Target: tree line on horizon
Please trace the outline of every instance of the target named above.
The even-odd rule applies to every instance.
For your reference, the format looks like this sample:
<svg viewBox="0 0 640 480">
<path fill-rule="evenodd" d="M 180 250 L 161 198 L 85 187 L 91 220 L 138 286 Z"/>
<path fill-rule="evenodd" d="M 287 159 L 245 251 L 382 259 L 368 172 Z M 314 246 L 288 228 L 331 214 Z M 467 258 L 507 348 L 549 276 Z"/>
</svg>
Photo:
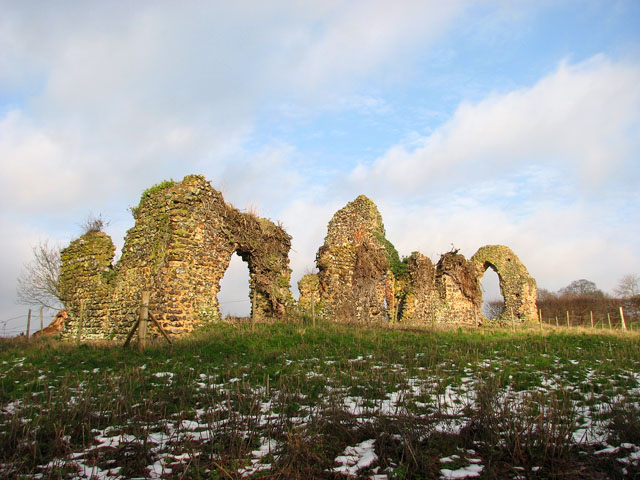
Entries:
<svg viewBox="0 0 640 480">
<path fill-rule="evenodd" d="M 544 322 L 566 325 L 567 321 L 572 325 L 591 325 L 592 319 L 595 324 L 608 325 L 611 321 L 614 325 L 621 323 L 620 312 L 621 306 L 628 321 L 640 321 L 640 275 L 634 274 L 627 274 L 620 279 L 613 295 L 609 295 L 598 288 L 594 282 L 584 279 L 577 280 L 555 292 L 542 288 L 538 290 L 538 299 L 537 304 Z"/>
</svg>

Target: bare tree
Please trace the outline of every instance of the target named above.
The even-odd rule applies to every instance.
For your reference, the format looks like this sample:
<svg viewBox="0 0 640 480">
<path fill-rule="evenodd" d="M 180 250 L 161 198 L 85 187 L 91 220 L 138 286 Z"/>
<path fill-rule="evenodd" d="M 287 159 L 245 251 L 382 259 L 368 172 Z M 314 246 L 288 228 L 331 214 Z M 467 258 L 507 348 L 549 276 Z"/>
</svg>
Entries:
<svg viewBox="0 0 640 480">
<path fill-rule="evenodd" d="M 604 297 L 604 293 L 600 290 L 599 290 L 594 282 L 584 279 L 574 281 L 567 286 L 559 290 L 559 294 L 563 295 L 575 297 L 596 298 L 600 298 Z"/>
<path fill-rule="evenodd" d="M 505 308 L 505 303 L 501 300 L 493 300 L 484 303 L 482 307 L 483 313 L 487 319 L 494 319 L 499 317 L 503 312 Z"/>
<path fill-rule="evenodd" d="M 547 289 L 542 288 L 538 288 L 537 293 L 537 301 L 542 302 L 550 300 L 557 298 L 557 295 Z"/>
<path fill-rule="evenodd" d="M 62 305 L 58 284 L 59 275 L 61 262 L 60 257 L 60 249 L 49 245 L 47 241 L 41 242 L 32 248 L 33 254 L 31 261 L 25 264 L 22 271 L 17 280 L 17 293 L 19 302 L 26 305 L 34 305 L 41 306 L 53 309 L 59 309 Z"/>
<path fill-rule="evenodd" d="M 619 281 L 618 286 L 615 290 L 615 293 L 620 297 L 625 298 L 629 298 L 634 297 L 640 295 L 640 275 L 634 274 L 627 274 L 622 277 Z"/>
</svg>

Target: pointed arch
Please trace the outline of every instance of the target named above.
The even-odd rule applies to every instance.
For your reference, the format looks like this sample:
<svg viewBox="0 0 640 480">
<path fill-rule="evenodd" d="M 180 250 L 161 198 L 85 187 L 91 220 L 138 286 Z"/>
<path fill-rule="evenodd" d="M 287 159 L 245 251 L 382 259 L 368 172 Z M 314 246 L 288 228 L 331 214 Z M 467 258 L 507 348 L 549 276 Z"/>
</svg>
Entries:
<svg viewBox="0 0 640 480">
<path fill-rule="evenodd" d="M 500 287 L 505 303 L 505 308 L 499 319 L 524 322 L 527 321 L 535 321 L 537 317 L 537 309 L 536 305 L 537 291 L 536 283 L 524 265 L 513 251 L 508 247 L 501 245 L 488 245 L 480 248 L 471 259 L 477 272 L 477 278 L 480 283 L 484 272 L 491 267 L 498 275 Z"/>
</svg>

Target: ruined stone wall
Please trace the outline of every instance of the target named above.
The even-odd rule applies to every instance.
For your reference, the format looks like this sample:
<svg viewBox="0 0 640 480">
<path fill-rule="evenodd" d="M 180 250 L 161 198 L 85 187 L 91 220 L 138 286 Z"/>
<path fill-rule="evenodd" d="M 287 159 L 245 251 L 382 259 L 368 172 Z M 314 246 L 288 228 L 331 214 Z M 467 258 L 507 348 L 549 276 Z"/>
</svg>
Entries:
<svg viewBox="0 0 640 480">
<path fill-rule="evenodd" d="M 477 324 L 481 322 L 482 293 L 474 265 L 461 254 L 452 252 L 448 252 L 442 255 L 436 267 L 435 280 L 435 287 L 439 295 L 436 317 L 438 322 L 457 322 Z"/>
<path fill-rule="evenodd" d="M 505 308 L 498 320 L 511 322 L 515 321 L 524 322 L 537 320 L 537 309 L 536 305 L 537 295 L 537 287 L 535 282 L 524 265 L 510 248 L 502 245 L 489 245 L 480 248 L 470 260 L 476 270 L 476 278 L 479 285 L 486 270 L 491 267 L 499 276 L 500 289 L 505 302 Z"/>
<path fill-rule="evenodd" d="M 388 274 L 389 264 L 384 246 L 381 242 L 385 234 L 382 218 L 374 203 L 364 195 L 360 195 L 335 214 L 329 223 L 325 241 L 318 251 L 316 259 L 318 270 L 319 291 L 328 315 L 347 321 L 378 321 L 388 319 L 385 298 L 385 280 Z M 301 301 L 306 301 L 306 297 L 301 297 Z"/>
<path fill-rule="evenodd" d="M 61 337 L 86 338 L 104 338 L 110 330 L 108 325 L 109 309 L 109 300 L 114 272 L 112 264 L 115 253 L 115 247 L 110 237 L 101 231 L 89 231 L 80 238 L 74 241 L 66 248 L 61 251 L 61 260 L 62 266 L 59 277 L 59 287 L 65 307 L 69 312 L 65 327 L 61 333 Z M 75 312 L 74 317 L 76 321 L 72 321 L 70 312 Z"/>
<path fill-rule="evenodd" d="M 298 281 L 298 287 L 300 294 L 298 305 L 302 310 L 304 312 L 310 312 L 312 307 L 312 301 L 315 313 L 322 314 L 324 309 L 321 300 L 319 282 L 317 274 L 306 274 Z"/>
<path fill-rule="evenodd" d="M 397 280 L 398 313 L 397 320 L 406 323 L 424 323 L 436 321 L 436 309 L 439 299 L 438 293 L 435 288 L 435 267 L 429 258 L 417 252 L 413 252 L 407 261 L 407 274 Z"/>
<path fill-rule="evenodd" d="M 165 182 L 146 191 L 134 210 L 135 226 L 127 233 L 121 259 L 113 266 L 115 246 L 107 234 L 92 230 L 71 243 L 61 254 L 60 290 L 69 313 L 62 337 L 89 339 L 124 338 L 137 318 L 143 290 L 151 292 L 150 313 L 171 335 L 181 335 L 220 318 L 217 296 L 222 278 L 235 252 L 248 264 L 253 313 L 256 318 L 282 318 L 293 302 L 290 290 L 289 252 L 291 239 L 283 229 L 270 221 L 235 209 L 202 176 L 188 176 L 181 182 Z M 310 309 L 312 297 L 318 314 L 339 321 L 395 321 L 407 323 L 460 322 L 478 324 L 482 322 L 482 295 L 480 282 L 487 267 L 497 271 L 506 307 L 501 320 L 524 321 L 536 319 L 536 283 L 510 248 L 498 245 L 484 246 L 469 260 L 456 252 L 444 253 L 435 267 L 429 258 L 416 252 L 401 264 L 395 249 L 386 238 L 381 215 L 372 201 L 362 194 L 337 212 L 329 222 L 327 235 L 316 256 L 319 273 L 304 275 L 299 284 L 301 308 Z"/>
<path fill-rule="evenodd" d="M 142 292 L 148 290 L 151 294 L 149 312 L 169 333 L 175 335 L 185 334 L 200 326 L 220 318 L 217 296 L 222 278 L 234 253 L 238 253 L 249 266 L 251 298 L 255 299 L 252 312 L 257 319 L 282 317 L 293 301 L 290 291 L 290 275 L 289 262 L 290 236 L 280 227 L 265 219 L 239 211 L 225 202 L 222 196 L 201 176 L 192 175 L 179 182 L 166 182 L 145 192 L 138 207 L 133 209 L 135 225 L 127 234 L 121 259 L 114 267 L 110 267 L 113 251 L 107 265 L 103 252 L 91 240 L 91 232 L 71 244 L 62 260 L 62 277 L 69 279 L 62 287 L 70 317 L 65 330 L 69 332 L 76 328 L 80 317 L 79 304 L 96 305 L 86 315 L 88 328 L 82 336 L 88 339 L 124 337 L 136 320 Z M 112 268 L 107 282 L 99 283 L 101 269 Z M 86 265 L 79 276 L 75 273 L 78 263 Z M 82 258 L 100 258 L 87 264 Z M 99 236 L 111 242 L 104 233 Z"/>
<path fill-rule="evenodd" d="M 435 267 L 430 259 L 416 251 L 404 261 L 404 272 L 394 268 L 395 275 L 390 272 L 394 254 L 397 262 L 397 253 L 386 239 L 382 219 L 374 203 L 365 196 L 360 196 L 336 213 L 329 223 L 324 245 L 319 249 L 316 260 L 319 271 L 318 275 L 306 275 L 299 284 L 301 305 L 307 305 L 311 295 L 318 295 L 330 319 L 341 321 L 354 321 L 383 320 L 417 324 L 438 323 L 464 323 L 478 325 L 483 323 L 481 279 L 487 267 L 498 271 L 501 289 L 506 303 L 505 313 L 510 319 L 523 321 L 535 317 L 536 286 L 534 281 L 512 251 L 506 247 L 497 245 L 482 247 L 470 261 L 456 251 L 444 253 Z"/>
</svg>

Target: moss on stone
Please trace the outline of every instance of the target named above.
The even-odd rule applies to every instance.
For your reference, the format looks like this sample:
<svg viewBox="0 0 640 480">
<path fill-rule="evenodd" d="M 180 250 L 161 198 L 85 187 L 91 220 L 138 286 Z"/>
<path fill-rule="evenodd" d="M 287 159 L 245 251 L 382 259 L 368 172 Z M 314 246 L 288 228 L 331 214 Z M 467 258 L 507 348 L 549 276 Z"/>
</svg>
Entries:
<svg viewBox="0 0 640 480">
<path fill-rule="evenodd" d="M 157 193 L 175 185 L 177 183 L 172 179 L 168 179 L 170 180 L 165 180 L 148 188 L 142 193 L 141 197 L 141 201 L 156 194 Z"/>
<path fill-rule="evenodd" d="M 341 321 L 379 321 L 389 319 L 385 300 L 386 280 L 389 270 L 389 262 L 385 245 L 378 237 L 384 238 L 385 231 L 381 216 L 373 202 L 363 194 L 335 213 L 329 223 L 324 243 L 319 249 L 316 258 L 320 298 L 326 306 L 328 314 Z"/>
<path fill-rule="evenodd" d="M 389 267 L 393 274 L 397 277 L 407 274 L 407 263 L 400 259 L 398 252 L 393 244 L 385 236 L 384 232 L 380 231 L 375 231 L 373 234 L 380 244 L 384 247 L 387 259 L 389 263 Z"/>
</svg>

